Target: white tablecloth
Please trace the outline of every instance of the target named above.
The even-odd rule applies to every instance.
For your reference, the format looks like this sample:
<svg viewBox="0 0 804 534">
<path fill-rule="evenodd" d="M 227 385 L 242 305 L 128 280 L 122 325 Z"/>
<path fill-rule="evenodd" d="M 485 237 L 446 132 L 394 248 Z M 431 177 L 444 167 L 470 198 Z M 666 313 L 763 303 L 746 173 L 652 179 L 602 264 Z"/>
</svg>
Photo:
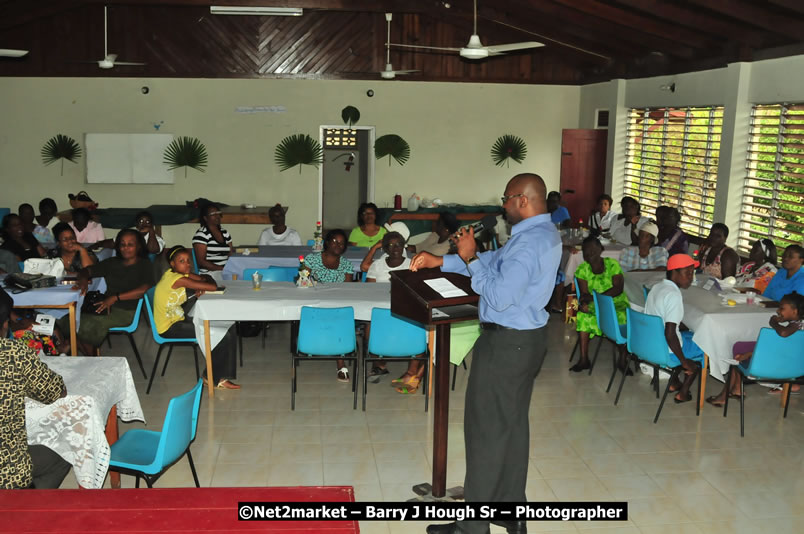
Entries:
<svg viewBox="0 0 804 534">
<path fill-rule="evenodd" d="M 709 357 L 710 374 L 719 380 L 723 380 L 730 367 L 727 361 L 733 358 L 732 348 L 735 343 L 741 341 L 756 341 L 761 328 L 768 326 L 770 318 L 776 311 L 756 305 L 741 304 L 734 307 L 723 307 L 721 295 L 715 292 L 705 290 L 701 287 L 692 286 L 686 290 L 682 290 L 684 305 L 684 324 L 694 332 L 693 339 Z M 649 287 L 666 277 L 665 272 L 634 272 L 625 274 L 625 290 L 631 304 L 636 308 L 640 309 L 644 308 L 643 285 Z M 698 282 L 703 283 L 709 278 L 698 274 Z"/>
<path fill-rule="evenodd" d="M 14 295 L 10 289 L 5 289 L 14 302 L 14 306 L 25 307 L 31 307 L 41 305 L 68 305 L 72 302 L 76 302 L 76 330 L 78 330 L 80 323 L 80 309 L 83 304 L 84 298 L 79 291 L 72 289 L 70 285 L 57 285 L 49 288 L 33 289 Z M 106 290 L 106 283 L 104 278 L 96 278 L 90 281 L 89 290 L 97 290 L 103 292 Z M 58 318 L 68 313 L 68 309 L 46 309 L 44 312 Z"/>
<path fill-rule="evenodd" d="M 352 282 L 337 284 L 319 284 L 314 287 L 297 287 L 289 282 L 263 282 L 261 291 L 253 290 L 250 280 L 228 280 L 226 284 L 226 292 L 222 295 L 204 295 L 196 302 L 192 312 L 196 338 L 202 351 L 204 350 L 204 321 L 215 321 L 210 324 L 210 343 L 214 348 L 226 333 L 232 321 L 299 321 L 302 306 L 316 306 L 322 308 L 338 308 L 344 306 L 353 306 L 356 320 L 367 321 L 371 320 L 371 308 L 391 308 L 391 284 Z"/>
<path fill-rule="evenodd" d="M 569 253 L 564 270 L 566 278 L 565 279 L 565 285 L 573 284 L 575 273 L 580 264 L 584 262 L 583 255 L 580 250 L 574 250 Z M 610 244 L 604 246 L 602 257 L 612 258 L 618 261 L 625 246 L 617 244 Z"/>
<path fill-rule="evenodd" d="M 266 268 L 270 266 L 293 267 L 299 267 L 299 256 L 306 256 L 312 252 L 311 247 L 307 246 L 254 246 L 245 248 L 258 248 L 259 252 L 246 255 L 236 253 L 231 256 L 224 267 L 223 272 L 224 279 L 231 280 L 233 274 L 242 279 L 243 270 L 253 268 Z M 360 265 L 369 249 L 362 247 L 348 247 L 345 256 L 353 265 L 356 272 L 360 270 Z"/>
<path fill-rule="evenodd" d="M 104 433 L 107 419 L 112 406 L 117 406 L 118 417 L 124 421 L 145 420 L 127 360 L 123 357 L 55 357 L 43 356 L 41 361 L 64 378 L 68 395 L 47 406 L 30 399 L 26 399 L 26 424 L 29 444 L 42 444 L 53 450 L 72 465 L 79 484 L 85 488 L 98 489 L 102 487 L 109 466 L 110 448 Z"/>
</svg>

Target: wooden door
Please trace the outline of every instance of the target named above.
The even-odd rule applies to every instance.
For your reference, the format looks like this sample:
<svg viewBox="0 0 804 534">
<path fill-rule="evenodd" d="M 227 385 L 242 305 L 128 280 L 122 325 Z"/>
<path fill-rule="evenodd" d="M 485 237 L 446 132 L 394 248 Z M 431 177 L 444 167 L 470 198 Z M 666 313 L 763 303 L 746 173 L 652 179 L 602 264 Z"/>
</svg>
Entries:
<svg viewBox="0 0 804 534">
<path fill-rule="evenodd" d="M 607 130 L 599 129 L 563 129 L 562 134 L 560 188 L 562 203 L 568 209 L 575 227 L 580 218 L 586 223 L 591 212 L 595 208 L 597 197 L 604 192 L 605 182 L 607 143 Z"/>
</svg>

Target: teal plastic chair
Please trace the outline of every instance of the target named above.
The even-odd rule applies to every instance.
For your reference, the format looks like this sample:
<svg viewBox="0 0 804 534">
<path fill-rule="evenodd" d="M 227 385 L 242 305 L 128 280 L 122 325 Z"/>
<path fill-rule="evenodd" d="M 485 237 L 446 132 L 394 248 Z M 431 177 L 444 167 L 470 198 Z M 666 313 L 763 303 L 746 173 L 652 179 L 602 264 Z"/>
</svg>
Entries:
<svg viewBox="0 0 804 534">
<path fill-rule="evenodd" d="M 290 267 L 270 266 L 267 268 L 261 268 L 257 269 L 253 268 L 243 270 L 243 279 L 250 281 L 255 272 L 260 272 L 263 277 L 263 281 L 268 282 L 294 282 L 295 277 L 298 275 L 298 267 Z"/>
<path fill-rule="evenodd" d="M 164 376 L 174 345 L 191 345 L 193 349 L 193 357 L 196 373 L 196 380 L 200 377 L 197 353 L 197 340 L 195 337 L 191 338 L 163 338 L 157 331 L 153 314 L 152 304 L 154 296 L 155 287 L 151 287 L 146 293 L 144 297 L 146 310 L 150 325 L 153 339 L 159 346 L 146 393 L 149 394 L 158 366 L 162 351 L 165 345 L 169 345 L 169 350 L 161 375 Z"/>
<path fill-rule="evenodd" d="M 804 331 L 798 331 L 787 337 L 781 337 L 771 328 L 762 328 L 759 334 L 756 347 L 751 358 L 735 366 L 740 376 L 741 384 L 740 409 L 740 425 L 741 437 L 744 437 L 744 401 L 745 381 L 746 377 L 763 381 L 804 384 Z M 786 418 L 789 404 L 790 392 L 788 388 L 784 401 L 784 418 Z M 725 399 L 723 417 L 727 415 L 729 394 Z M 731 373 L 729 371 L 726 381 L 726 392 L 730 387 Z"/>
<path fill-rule="evenodd" d="M 198 265 L 195 251 L 193 246 L 190 247 L 190 248 L 193 266 L 193 271 L 195 274 L 199 274 L 199 269 Z"/>
<path fill-rule="evenodd" d="M 313 239 L 309 239 L 306 244 L 309 247 L 311 247 L 315 245 L 315 240 Z"/>
<path fill-rule="evenodd" d="M 647 314 L 628 308 L 626 329 L 627 335 L 627 351 L 654 369 L 654 380 L 656 384 L 658 397 L 658 373 L 660 369 L 670 373 L 671 377 L 668 381 L 653 423 L 657 422 L 669 391 L 670 382 L 683 370 L 677 357 L 670 350 L 665 337 L 665 326 L 661 317 Z M 702 393 L 702 375 L 700 367 L 696 373 L 698 377 L 698 400 L 696 404 L 696 415 L 700 415 L 700 400 Z M 703 365 L 705 355 L 689 358 Z"/>
<path fill-rule="evenodd" d="M 140 298 L 131 324 L 124 326 L 110 328 L 107 334 L 107 338 L 111 347 L 110 338 L 112 334 L 124 334 L 127 336 L 139 365 L 142 373 L 146 380 L 148 377 L 144 368 L 143 362 L 133 337 L 133 333 L 137 330 L 140 320 L 141 312 L 143 304 L 143 298 Z"/>
<path fill-rule="evenodd" d="M 199 481 L 190 450 L 190 446 L 196 436 L 197 425 L 202 393 L 202 380 L 199 379 L 195 386 L 189 391 L 170 400 L 161 432 L 141 429 L 129 430 L 111 446 L 109 469 L 136 477 L 136 487 L 139 488 L 140 477 L 144 479 L 150 489 L 156 481 L 167 469 L 178 461 L 186 454 L 188 459 L 196 487 L 200 487 Z"/>
<path fill-rule="evenodd" d="M 619 346 L 625 346 L 627 343 L 627 326 L 619 324 L 613 298 L 609 296 L 593 291 L 593 297 L 595 305 L 597 323 L 605 338 L 612 342 L 613 370 L 606 391 L 608 393 L 612 385 L 618 369 L 617 360 L 617 350 Z M 626 376 L 629 369 L 630 357 L 626 352 L 625 368 L 622 371 L 622 376 L 614 404 L 617 405 L 624 382 Z"/>
<path fill-rule="evenodd" d="M 305 360 L 345 360 L 352 363 L 352 370 L 353 410 L 357 407 L 357 383 L 359 371 L 356 342 L 354 312 L 353 307 L 327 308 L 322 308 L 303 306 L 301 312 L 296 350 L 292 355 L 292 385 L 291 408 L 295 411 L 295 397 L 297 389 L 298 362 Z"/>
<path fill-rule="evenodd" d="M 367 389 L 369 363 L 392 360 L 399 361 L 421 361 L 424 365 L 424 371 L 422 392 L 425 396 L 425 412 L 427 412 L 429 397 L 425 394 L 428 389 L 429 352 L 427 344 L 427 333 L 423 325 L 393 316 L 389 308 L 373 308 L 371 316 L 371 326 L 367 350 L 364 354 L 363 363 L 363 379 L 362 408 L 365 412 Z"/>
</svg>

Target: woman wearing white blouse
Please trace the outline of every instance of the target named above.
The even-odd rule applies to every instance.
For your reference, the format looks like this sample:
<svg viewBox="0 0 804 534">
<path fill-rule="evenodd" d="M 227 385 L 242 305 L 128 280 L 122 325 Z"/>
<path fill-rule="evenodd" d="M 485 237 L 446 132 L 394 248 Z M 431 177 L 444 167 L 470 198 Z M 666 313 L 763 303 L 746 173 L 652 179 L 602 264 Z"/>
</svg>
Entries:
<svg viewBox="0 0 804 534">
<path fill-rule="evenodd" d="M 301 246 L 302 244 L 300 236 L 297 231 L 286 226 L 285 221 L 285 212 L 280 204 L 277 204 L 268 210 L 269 219 L 273 226 L 263 230 L 257 244 L 261 246 Z"/>
</svg>

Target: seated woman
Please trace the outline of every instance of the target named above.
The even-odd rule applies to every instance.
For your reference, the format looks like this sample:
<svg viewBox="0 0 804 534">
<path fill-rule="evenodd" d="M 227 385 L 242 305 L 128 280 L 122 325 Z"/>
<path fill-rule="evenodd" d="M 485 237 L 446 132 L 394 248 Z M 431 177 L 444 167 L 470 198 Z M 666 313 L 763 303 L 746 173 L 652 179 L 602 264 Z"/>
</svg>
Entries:
<svg viewBox="0 0 804 534">
<path fill-rule="evenodd" d="M 265 228 L 261 234 L 257 244 L 261 246 L 301 246 L 302 244 L 300 236 L 297 231 L 286 226 L 285 222 L 286 216 L 285 211 L 279 203 L 269 209 L 268 214 L 272 227 Z"/>
<path fill-rule="evenodd" d="M 804 329 L 804 295 L 796 293 L 784 295 L 780 300 L 780 305 L 775 315 L 770 318 L 769 325 L 780 337 L 788 337 L 798 331 Z M 734 359 L 740 362 L 747 362 L 752 357 L 757 341 L 742 341 L 734 344 L 733 349 Z M 741 383 L 736 366 L 732 366 L 730 370 L 731 376 L 729 381 L 730 386 L 728 394 L 733 398 L 741 396 Z M 718 395 L 708 397 L 706 401 L 715 406 L 721 406 L 725 403 L 727 391 L 725 386 Z M 792 385 L 793 391 L 800 391 L 799 385 Z M 781 323 L 787 323 L 784 327 Z"/>
<path fill-rule="evenodd" d="M 804 248 L 798 245 L 790 245 L 785 250 L 782 257 L 781 267 L 774 276 L 763 293 L 764 296 L 778 302 L 784 295 L 795 292 L 804 296 L 804 266 Z"/>
<path fill-rule="evenodd" d="M 569 212 L 566 207 L 560 205 L 561 194 L 557 191 L 551 191 L 546 198 L 548 211 L 551 215 L 551 220 L 553 224 L 561 226 L 562 228 L 569 227 L 571 221 Z"/>
<path fill-rule="evenodd" d="M 450 245 L 449 236 L 457 231 L 460 225 L 457 219 L 453 214 L 446 212 L 441 212 L 436 222 L 433 231 L 422 241 L 414 245 L 409 245 L 407 248 L 408 252 L 415 253 L 425 251 L 437 256 L 444 256 L 450 251 Z"/>
<path fill-rule="evenodd" d="M 135 217 L 135 229 L 143 235 L 145 241 L 148 254 L 159 254 L 164 250 L 165 242 L 163 238 L 156 233 L 153 221 L 153 216 L 147 211 L 140 211 Z"/>
<path fill-rule="evenodd" d="M 35 234 L 34 233 L 36 227 L 35 218 L 35 212 L 32 205 L 27 203 L 22 203 L 18 208 L 18 214 L 23 223 L 24 231 L 27 233 Z"/>
<path fill-rule="evenodd" d="M 647 217 L 643 217 L 640 211 L 639 203 L 632 197 L 624 197 L 620 202 L 621 214 L 616 216 L 611 223 L 610 232 L 613 240 L 622 245 L 637 245 L 639 242 L 639 229 L 650 221 Z"/>
<path fill-rule="evenodd" d="M 54 236 L 56 237 L 56 248 L 51 250 L 49 254 L 50 258 L 60 258 L 64 265 L 65 274 L 70 275 L 75 275 L 82 269 L 97 263 L 97 259 L 96 255 L 79 244 L 72 228 L 66 223 L 60 223 L 53 227 Z"/>
<path fill-rule="evenodd" d="M 199 214 L 199 220 L 201 225 L 195 233 L 192 240 L 193 247 L 198 265 L 200 274 L 208 274 L 222 271 L 233 250 L 232 239 L 228 231 L 221 227 L 222 213 L 217 205 L 211 203 L 202 207 Z"/>
<path fill-rule="evenodd" d="M 669 256 L 676 254 L 688 254 L 689 243 L 687 235 L 679 228 L 680 218 L 680 213 L 677 208 L 669 206 L 659 206 L 656 210 L 656 223 L 659 229 L 658 241 L 660 246 L 666 249 Z"/>
<path fill-rule="evenodd" d="M 643 226 L 639 232 L 639 242 L 638 246 L 625 247 L 618 261 L 624 271 L 659 271 L 666 270 L 668 255 L 667 250 L 659 246 L 655 246 L 657 237 L 659 231 L 657 226 L 651 222 Z"/>
<path fill-rule="evenodd" d="M 3 235 L 4 241 L 0 247 L 8 251 L 16 256 L 18 262 L 22 262 L 30 258 L 41 258 L 46 256 L 45 250 L 33 235 L 29 232 L 25 232 L 22 219 L 17 215 L 12 213 L 7 215 L 3 218 L 2 225 Z"/>
<path fill-rule="evenodd" d="M 310 253 L 304 259 L 305 265 L 310 268 L 311 276 L 319 282 L 329 283 L 352 282 L 354 269 L 351 262 L 343 256 L 347 246 L 346 233 L 340 229 L 332 229 L 324 236 L 323 251 Z M 341 382 L 349 382 L 348 370 L 343 360 L 337 360 L 337 379 Z"/>
<path fill-rule="evenodd" d="M 106 239 L 101 224 L 92 220 L 90 212 L 84 208 L 77 208 L 72 210 L 72 221 L 69 223 L 75 232 L 78 242 L 90 248 L 116 248 L 116 240 Z"/>
<path fill-rule="evenodd" d="M 601 194 L 597 200 L 597 208 L 590 216 L 588 223 L 591 234 L 595 236 L 605 233 L 609 233 L 611 224 L 618 214 L 610 209 L 613 202 L 612 198 L 607 194 Z"/>
<path fill-rule="evenodd" d="M 377 206 L 373 203 L 364 203 L 359 206 L 357 217 L 358 225 L 351 232 L 348 239 L 348 244 L 352 246 L 363 247 L 370 247 L 380 241 L 386 232 L 386 229 L 376 224 Z"/>
<path fill-rule="evenodd" d="M 188 290 L 200 297 L 205 291 L 216 290 L 217 283 L 208 275 L 200 275 L 192 273 L 193 265 L 190 251 L 182 246 L 174 246 L 166 255 L 171 268 L 166 271 L 156 286 L 154 294 L 153 312 L 155 325 L 160 335 L 167 338 L 193 338 L 196 334 L 192 320 L 186 318 L 182 306 L 188 300 Z M 212 370 L 217 389 L 240 389 L 240 385 L 235 384 L 232 380 L 236 378 L 236 348 L 237 340 L 235 329 L 232 324 L 221 341 L 212 349 Z M 203 382 L 207 383 L 206 370 L 204 370 Z"/>
<path fill-rule="evenodd" d="M 55 240 L 51 229 L 60 222 L 56 216 L 58 212 L 57 206 L 54 200 L 50 198 L 44 198 L 39 203 L 39 215 L 35 217 L 36 225 L 33 232 L 34 236 L 42 243 L 52 244 Z"/>
<path fill-rule="evenodd" d="M 722 279 L 732 276 L 736 276 L 739 263 L 739 258 L 736 252 L 731 248 L 726 245 L 726 240 L 729 234 L 729 229 L 724 223 L 714 223 L 711 228 L 710 233 L 699 253 L 697 260 L 700 261 L 700 267 L 702 272 L 718 279 Z"/>
<path fill-rule="evenodd" d="M 80 270 L 74 289 L 80 289 L 83 295 L 87 291 L 89 279 L 99 277 L 105 278 L 107 289 L 104 299 L 95 304 L 95 313 L 81 312 L 80 327 L 77 333 L 79 347 L 86 356 L 93 356 L 108 333 L 109 328 L 129 325 L 133 319 L 137 307 L 138 301 L 149 288 L 154 285 L 152 264 L 148 259 L 142 234 L 132 229 L 123 229 L 117 235 L 115 241 L 116 255 L 103 261 Z M 56 322 L 62 332 L 69 332 L 69 317 L 65 316 Z"/>
<path fill-rule="evenodd" d="M 592 291 L 613 297 L 619 324 L 626 324 L 626 310 L 630 304 L 624 290 L 624 278 L 622 269 L 616 260 L 602 257 L 603 247 L 598 239 L 594 237 L 588 237 L 583 241 L 582 251 L 585 262 L 580 265 L 575 274 L 580 294 L 580 300 L 576 320 L 576 328 L 579 334 L 580 342 L 580 361 L 569 369 L 574 372 L 580 372 L 591 367 L 588 355 L 590 338 L 603 335 L 597 325 Z M 625 369 L 625 347 L 620 347 L 620 358 L 619 365 Z"/>
<path fill-rule="evenodd" d="M 738 284 L 752 287 L 762 293 L 766 288 L 777 271 L 777 252 L 776 247 L 772 240 L 765 238 L 755 241 L 749 254 L 748 261 L 742 265 L 738 271 L 737 276 Z"/>
<path fill-rule="evenodd" d="M 369 266 L 366 272 L 366 282 L 373 282 L 390 283 L 390 271 L 409 269 L 410 263 L 410 259 L 406 258 L 404 254 L 405 241 L 403 236 L 397 232 L 389 232 L 384 235 L 382 241 L 374 245 L 367 254 L 361 267 L 368 261 Z M 372 261 L 375 251 L 381 245 L 385 255 L 376 261 Z"/>
</svg>

